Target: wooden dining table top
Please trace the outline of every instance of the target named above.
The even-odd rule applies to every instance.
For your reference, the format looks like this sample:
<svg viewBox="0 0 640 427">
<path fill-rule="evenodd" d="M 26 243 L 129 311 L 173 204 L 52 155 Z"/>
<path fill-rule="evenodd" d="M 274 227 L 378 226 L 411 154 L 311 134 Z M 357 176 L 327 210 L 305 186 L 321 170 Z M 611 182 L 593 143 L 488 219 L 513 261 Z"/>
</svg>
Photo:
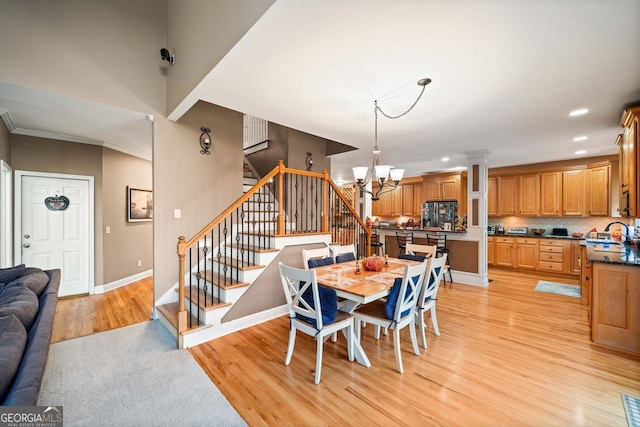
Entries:
<svg viewBox="0 0 640 427">
<path fill-rule="evenodd" d="M 335 290 L 342 294 L 349 293 L 363 298 L 387 293 L 393 285 L 395 279 L 403 277 L 405 266 L 421 264 L 417 261 L 393 258 L 388 258 L 388 266 L 386 266 L 380 271 L 367 271 L 360 265 L 360 273 L 356 273 L 356 262 L 361 263 L 361 261 L 353 261 L 323 266 L 313 268 L 316 272 L 318 283 L 321 285 Z"/>
</svg>

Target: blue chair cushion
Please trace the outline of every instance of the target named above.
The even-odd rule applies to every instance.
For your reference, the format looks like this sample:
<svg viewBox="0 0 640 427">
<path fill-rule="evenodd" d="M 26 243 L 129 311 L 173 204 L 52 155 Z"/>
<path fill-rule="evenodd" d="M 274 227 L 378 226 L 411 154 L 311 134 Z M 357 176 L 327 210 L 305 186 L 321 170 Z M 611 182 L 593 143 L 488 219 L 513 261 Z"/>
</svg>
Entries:
<svg viewBox="0 0 640 427">
<path fill-rule="evenodd" d="M 336 263 L 340 263 L 344 262 L 355 261 L 355 255 L 352 253 L 344 253 L 346 254 L 337 255 L 336 258 Z"/>
<path fill-rule="evenodd" d="M 385 306 L 385 314 L 388 319 L 393 319 L 394 317 L 395 311 L 399 296 L 400 289 L 402 284 L 402 278 L 396 278 L 387 299 Z M 405 294 L 405 299 L 410 295 L 411 289 L 408 285 Z M 410 308 L 401 313 L 401 317 L 407 316 L 410 312 Z M 417 280 L 417 275 L 413 280 Z"/>
<path fill-rule="evenodd" d="M 318 285 L 318 289 L 320 301 L 323 325 L 327 325 L 333 323 L 336 319 L 338 307 L 337 302 L 337 295 L 335 290 Z M 302 295 L 302 297 L 311 307 L 315 309 L 315 307 L 312 290 L 312 286 L 309 286 Z M 311 324 L 315 327 L 318 327 L 315 319 L 297 314 L 296 317 L 297 317 Z"/>
<path fill-rule="evenodd" d="M 398 259 L 404 259 L 422 262 L 423 261 L 427 258 L 425 256 L 406 254 L 399 254 L 398 257 Z"/>
<path fill-rule="evenodd" d="M 327 258 L 313 259 L 308 260 L 308 267 L 311 268 L 333 264 L 334 264 L 334 260 L 330 257 L 325 257 Z"/>
</svg>

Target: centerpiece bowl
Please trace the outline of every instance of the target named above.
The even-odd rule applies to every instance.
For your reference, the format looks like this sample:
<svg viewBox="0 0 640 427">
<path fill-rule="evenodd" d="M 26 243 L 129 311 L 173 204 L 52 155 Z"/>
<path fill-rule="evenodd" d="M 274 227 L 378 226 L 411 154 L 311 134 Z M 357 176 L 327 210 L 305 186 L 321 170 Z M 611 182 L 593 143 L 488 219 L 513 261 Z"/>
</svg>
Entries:
<svg viewBox="0 0 640 427">
<path fill-rule="evenodd" d="M 534 235 L 540 236 L 543 235 L 546 230 L 544 229 L 536 228 L 532 228 L 531 231 Z"/>
</svg>

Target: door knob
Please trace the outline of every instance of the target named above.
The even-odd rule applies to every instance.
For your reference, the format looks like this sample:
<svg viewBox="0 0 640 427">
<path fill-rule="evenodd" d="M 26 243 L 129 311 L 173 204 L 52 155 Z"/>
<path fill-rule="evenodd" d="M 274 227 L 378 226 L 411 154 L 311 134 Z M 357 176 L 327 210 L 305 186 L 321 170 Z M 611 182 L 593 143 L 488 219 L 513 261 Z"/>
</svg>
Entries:
<svg viewBox="0 0 640 427">
<path fill-rule="evenodd" d="M 30 244 L 28 243 L 24 243 L 23 246 L 25 248 L 29 248 L 30 246 Z"/>
</svg>

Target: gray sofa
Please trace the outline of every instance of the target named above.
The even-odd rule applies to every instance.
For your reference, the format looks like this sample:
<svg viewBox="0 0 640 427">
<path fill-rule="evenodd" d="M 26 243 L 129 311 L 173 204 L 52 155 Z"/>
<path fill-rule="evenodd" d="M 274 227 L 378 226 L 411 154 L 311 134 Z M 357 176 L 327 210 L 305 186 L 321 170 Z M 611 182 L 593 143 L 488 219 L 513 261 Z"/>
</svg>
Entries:
<svg viewBox="0 0 640 427">
<path fill-rule="evenodd" d="M 0 367 L 0 401 L 3 406 L 32 406 L 37 404 L 41 384 L 49 348 L 61 274 L 59 269 L 45 271 L 35 268 L 28 268 L 23 265 L 0 270 Z"/>
</svg>

